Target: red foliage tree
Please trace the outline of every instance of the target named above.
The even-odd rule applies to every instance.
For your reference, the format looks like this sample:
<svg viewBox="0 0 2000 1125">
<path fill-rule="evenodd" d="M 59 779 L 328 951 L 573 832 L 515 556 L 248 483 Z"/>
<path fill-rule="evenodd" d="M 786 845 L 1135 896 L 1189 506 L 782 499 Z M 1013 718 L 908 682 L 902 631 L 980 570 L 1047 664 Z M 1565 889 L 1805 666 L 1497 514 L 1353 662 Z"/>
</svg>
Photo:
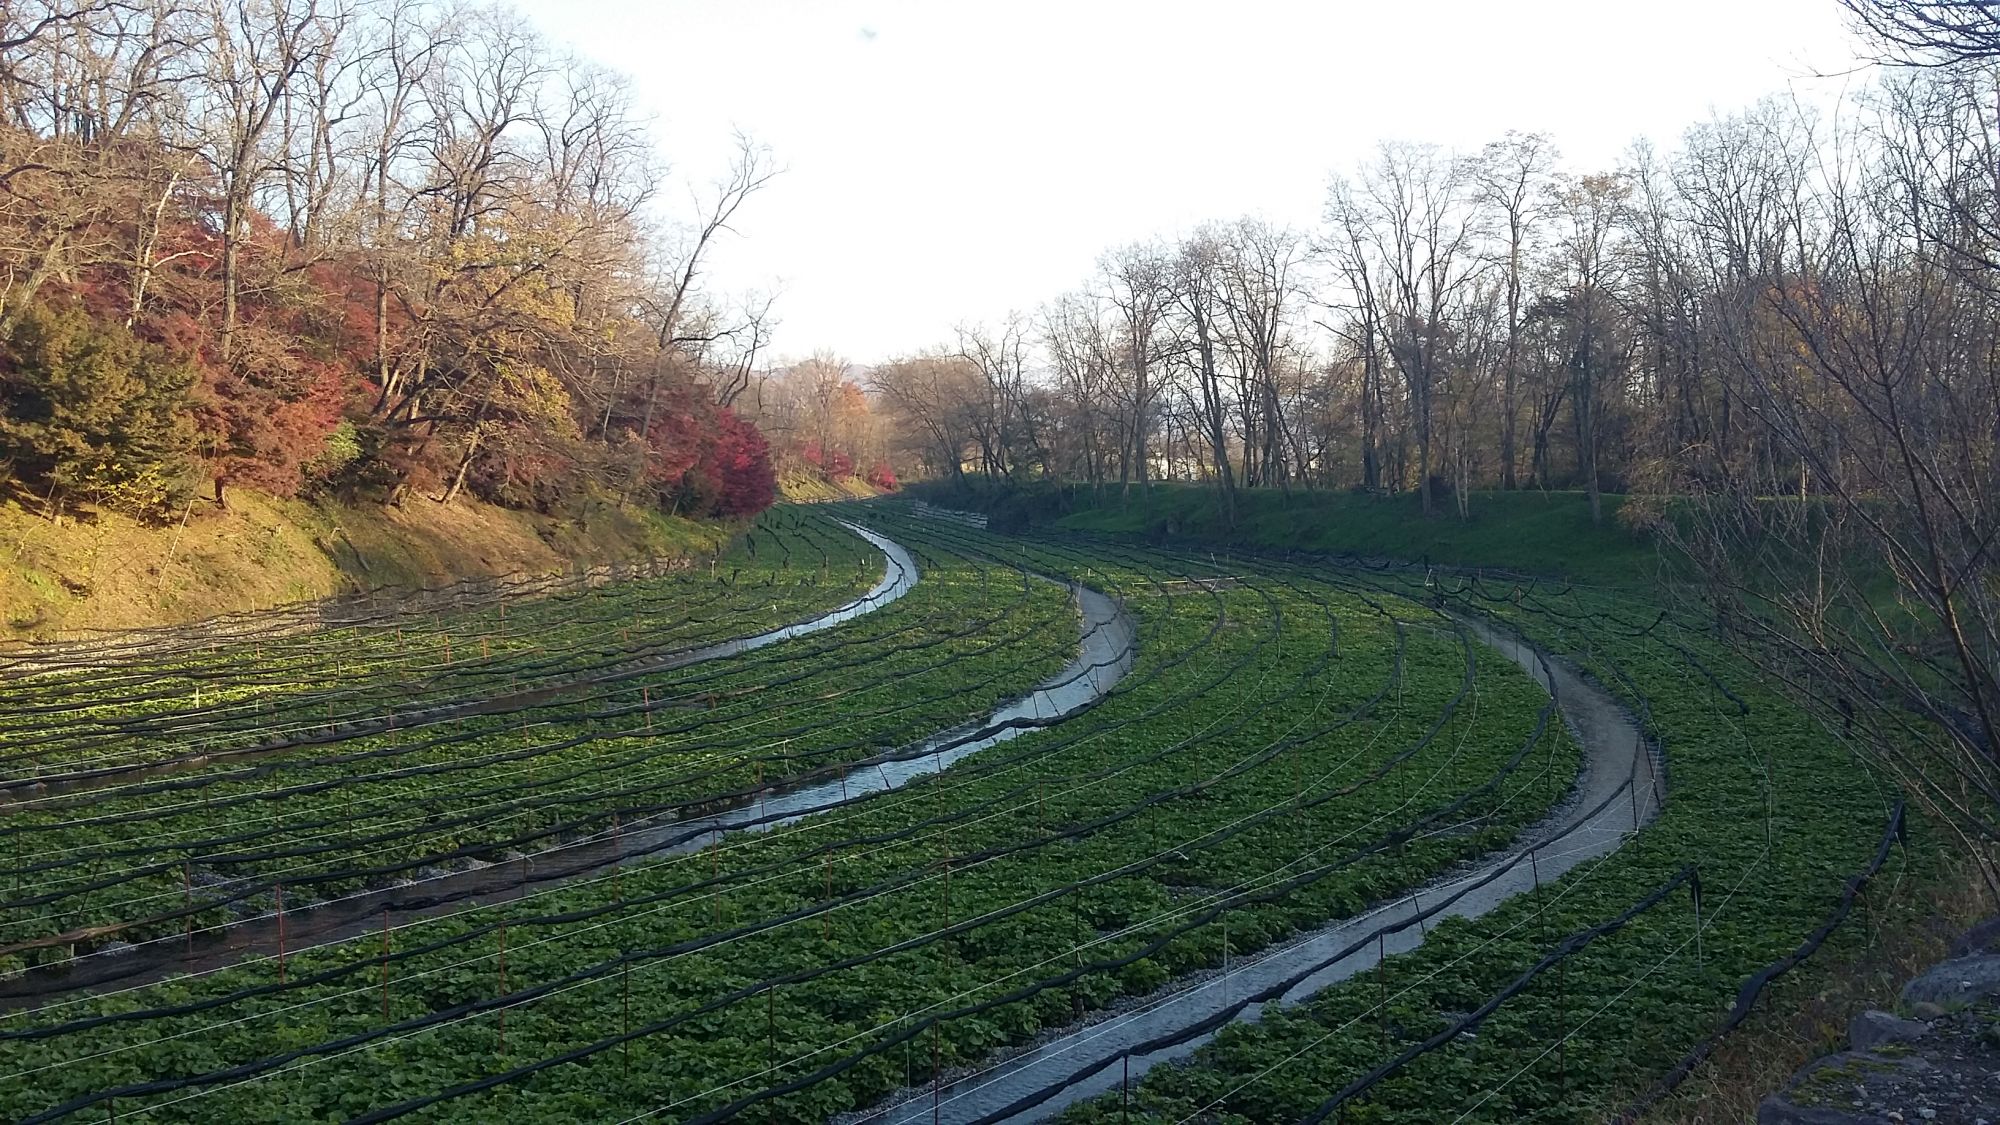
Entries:
<svg viewBox="0 0 2000 1125">
<path fill-rule="evenodd" d="M 709 471 L 720 487 L 714 506 L 716 514 L 734 516 L 750 515 L 769 507 L 775 498 L 776 482 L 767 441 L 758 429 L 725 407 L 717 414 L 715 439 L 710 447 Z"/>
<path fill-rule="evenodd" d="M 701 464 L 707 452 L 706 446 L 715 425 L 712 418 L 713 406 L 705 393 L 691 385 L 677 384 L 655 390 L 653 401 L 647 411 L 650 415 L 645 437 L 647 449 L 646 480 L 668 492 L 680 486 L 689 472 Z"/>
<path fill-rule="evenodd" d="M 216 503 L 224 504 L 226 485 L 245 485 L 283 496 L 295 495 L 304 481 L 302 467 L 326 449 L 328 437 L 340 422 L 346 385 L 341 366 L 306 359 L 291 352 L 277 335 L 246 329 L 239 335 L 239 350 L 230 362 L 204 365 L 195 410 L 197 423 L 208 451 Z"/>
<path fill-rule="evenodd" d="M 854 475 L 854 463 L 851 455 L 837 448 L 823 449 L 818 443 L 808 442 L 800 446 L 800 457 L 817 471 L 820 476 L 827 481 L 837 483 Z"/>
</svg>

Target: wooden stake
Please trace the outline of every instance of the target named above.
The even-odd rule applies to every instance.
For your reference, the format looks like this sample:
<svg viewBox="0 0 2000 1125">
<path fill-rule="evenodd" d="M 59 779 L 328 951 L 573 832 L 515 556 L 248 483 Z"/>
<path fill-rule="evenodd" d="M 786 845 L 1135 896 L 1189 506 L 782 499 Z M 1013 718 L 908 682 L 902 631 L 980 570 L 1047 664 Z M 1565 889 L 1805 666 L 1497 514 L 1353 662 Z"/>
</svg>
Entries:
<svg viewBox="0 0 2000 1125">
<path fill-rule="evenodd" d="M 1389 1040 L 1386 985 L 1385 935 L 1378 932 L 1378 959 L 1376 973 L 1378 980 L 1378 1018 L 1383 1043 L 1386 1048 Z"/>
<path fill-rule="evenodd" d="M 1702 916 L 1701 887 L 1698 868 L 1691 879 L 1691 900 L 1695 923 L 1695 943 L 1697 952 L 1698 968 L 1705 969 L 1705 959 L 1702 940 Z"/>
<path fill-rule="evenodd" d="M 1558 975 L 1558 1029 L 1559 1035 L 1557 1046 L 1559 1069 L 1559 1089 L 1566 1093 L 1566 1051 L 1567 1029 L 1566 1002 L 1566 958 L 1557 963 Z"/>
<path fill-rule="evenodd" d="M 380 973 L 380 998 L 383 1020 L 386 1025 L 390 1017 L 388 992 L 390 941 L 390 915 L 386 906 L 382 916 Z"/>
<path fill-rule="evenodd" d="M 1081 1020 L 1084 1011 L 1082 995 L 1080 991 L 1072 990 L 1073 1008 L 1073 1019 Z M 1082 955 L 1080 945 L 1073 949 L 1076 968 L 1080 969 L 1082 964 Z"/>
<path fill-rule="evenodd" d="M 286 982 L 286 964 L 287 958 L 285 920 L 281 883 L 274 886 L 277 927 L 279 982 L 282 984 Z"/>
<path fill-rule="evenodd" d="M 507 927 L 504 921 L 499 924 L 498 935 L 498 995 L 502 1000 L 507 994 L 506 967 L 506 941 Z M 498 1012 L 499 1051 L 504 1060 L 506 1053 L 505 1035 L 506 1031 L 506 1008 L 503 1003 Z"/>
</svg>

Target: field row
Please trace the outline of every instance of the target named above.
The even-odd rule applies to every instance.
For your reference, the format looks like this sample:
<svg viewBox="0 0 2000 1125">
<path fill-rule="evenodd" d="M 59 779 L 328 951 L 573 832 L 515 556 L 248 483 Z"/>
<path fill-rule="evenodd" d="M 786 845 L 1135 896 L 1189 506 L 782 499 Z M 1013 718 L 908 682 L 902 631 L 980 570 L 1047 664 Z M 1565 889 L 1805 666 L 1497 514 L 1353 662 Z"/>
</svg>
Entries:
<svg viewBox="0 0 2000 1125">
<path fill-rule="evenodd" d="M 1551 651 L 1564 653 L 1628 703 L 1663 750 L 1670 783 L 1659 821 L 1619 851 L 1474 919 L 1435 925 L 1417 950 L 1320 993 L 1309 1002 L 1227 1030 L 1185 1065 L 1162 1069 L 1116 1094 L 1070 1111 L 1067 1120 L 1457 1122 L 1462 1121 L 1596 1122 L 1617 1116 L 1718 1025 L 1745 980 L 1792 950 L 1838 906 L 1846 878 L 1867 868 L 1898 803 L 1892 790 L 1863 767 L 1853 751 L 1697 626 L 1631 596 L 1452 578 L 1421 593 L 1453 611 L 1495 617 Z M 1356 582 L 1385 594 L 1420 595 L 1414 574 L 1352 570 Z"/>
<path fill-rule="evenodd" d="M 112 993 L 55 997 L 37 1011 L 0 1015 L 0 1113 L 138 1111 L 194 1119 L 285 1110 L 303 1120 L 368 1114 L 549 1120 L 683 1119 L 716 1112 L 797 1121 L 864 1107 L 935 1072 L 1359 908 L 1505 843 L 1569 791 L 1577 757 L 1545 694 L 1518 670 L 1417 605 L 1306 575 L 1114 548 L 1020 543 L 880 512 L 868 520 L 914 551 L 923 577 L 906 597 L 837 629 L 666 678 L 653 698 L 718 697 L 695 714 L 551 708 L 525 744 L 509 726 L 455 742 L 393 736 L 361 757 L 287 753 L 252 778 L 223 763 L 170 779 L 198 786 L 94 795 L 89 805 L 36 807 L 20 894 L 70 896 L 19 932 L 61 933 L 65 909 L 119 917 L 179 894 L 174 852 L 249 866 L 255 884 L 296 863 L 331 892 L 368 873 L 377 843 L 434 856 L 465 827 L 429 824 L 487 800 L 481 846 L 559 824 L 570 792 L 630 791 L 582 808 L 599 817 L 559 831 L 586 831 L 699 799 L 747 801 L 782 777 L 868 759 L 970 718 L 1051 673 L 1075 648 L 1074 612 L 1062 587 L 1029 574 L 1085 583 L 1118 597 L 1140 634 L 1137 666 L 1092 710 L 976 753 L 941 774 L 689 850 L 540 888 L 525 899 L 390 925 L 389 930 Z M 221 824 L 249 807 L 276 812 L 265 824 Z M 396 768 L 470 766 L 389 779 Z M 225 908 L 196 904 L 204 926 Z"/>
<path fill-rule="evenodd" d="M 425 714 L 458 702 L 532 693 L 808 617 L 863 594 L 884 573 L 882 552 L 829 519 L 782 509 L 768 514 L 709 569 L 670 569 L 615 581 L 612 573 L 462 584 L 397 600 L 364 598 L 334 606 L 293 607 L 202 625 L 111 635 L 97 641 L 0 655 L 0 791 L 101 781 L 143 766 L 349 736 L 358 728 L 416 725 Z"/>
</svg>

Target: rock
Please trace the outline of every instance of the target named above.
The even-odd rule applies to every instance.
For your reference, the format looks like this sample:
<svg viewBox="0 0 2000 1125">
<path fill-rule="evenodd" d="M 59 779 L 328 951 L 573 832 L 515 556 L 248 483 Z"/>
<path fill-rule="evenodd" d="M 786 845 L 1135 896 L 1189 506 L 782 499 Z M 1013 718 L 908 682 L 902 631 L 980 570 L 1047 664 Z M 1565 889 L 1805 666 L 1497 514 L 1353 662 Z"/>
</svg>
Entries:
<svg viewBox="0 0 2000 1125">
<path fill-rule="evenodd" d="M 1975 955 L 1941 962 L 1907 984 L 1900 997 L 1905 1005 L 1926 1002 L 1942 1005 L 1961 1004 L 2000 994 L 2000 955 Z"/>
<path fill-rule="evenodd" d="M 1879 1010 L 1869 1010 L 1857 1014 L 1849 1023 L 1849 1045 L 1853 1050 L 1870 1051 L 1882 1045 L 1911 1042 L 1928 1033 L 1929 1025 L 1915 1020 L 1903 1019 Z"/>
<path fill-rule="evenodd" d="M 1955 941 L 1947 956 L 1955 958 L 1990 952 L 2000 946 L 2000 915 L 1977 923 Z"/>
<path fill-rule="evenodd" d="M 1759 1105 L 1756 1118 L 1757 1125 L 1885 1125 L 1891 1119 L 1880 1116 L 1824 1107 L 1805 1107 L 1796 1105 L 1783 1095 L 1773 1094 L 1765 1098 Z"/>
</svg>

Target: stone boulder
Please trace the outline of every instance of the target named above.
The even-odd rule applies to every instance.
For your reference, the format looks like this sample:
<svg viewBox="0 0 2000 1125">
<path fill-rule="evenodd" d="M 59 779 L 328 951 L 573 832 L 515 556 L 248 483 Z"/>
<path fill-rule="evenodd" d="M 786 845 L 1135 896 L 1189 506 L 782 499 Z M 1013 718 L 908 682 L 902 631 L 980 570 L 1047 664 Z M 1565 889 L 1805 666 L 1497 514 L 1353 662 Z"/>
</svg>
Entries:
<svg viewBox="0 0 2000 1125">
<path fill-rule="evenodd" d="M 1858 1014 L 1849 1022 L 1849 1047 L 1856 1051 L 1873 1051 L 1884 1045 L 1908 1043 L 1919 1039 L 1929 1032 L 1929 1025 L 1918 1020 L 1906 1019 L 1878 1010 L 1869 1010 Z"/>
<path fill-rule="evenodd" d="M 1967 1004 L 2000 995 L 2000 955 L 1981 954 L 1956 958 L 1939 963 L 1908 983 L 1902 991 L 1901 1000 L 1904 1005 L 1928 1003 L 1946 1006 Z"/>
</svg>

